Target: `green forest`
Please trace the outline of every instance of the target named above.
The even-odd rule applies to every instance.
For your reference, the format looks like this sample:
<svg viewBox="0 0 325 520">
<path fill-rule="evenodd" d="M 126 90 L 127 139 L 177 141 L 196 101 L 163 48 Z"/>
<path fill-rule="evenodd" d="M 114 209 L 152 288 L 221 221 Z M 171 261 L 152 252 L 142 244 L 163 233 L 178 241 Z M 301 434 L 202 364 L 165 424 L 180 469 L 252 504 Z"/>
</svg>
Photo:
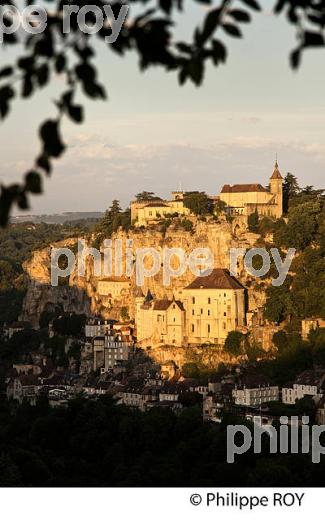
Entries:
<svg viewBox="0 0 325 520">
<path fill-rule="evenodd" d="M 106 396 L 94 401 L 80 398 L 70 402 L 67 408 L 50 408 L 45 399 L 41 398 L 35 407 L 24 405 L 15 408 L 7 402 L 0 403 L 0 486 L 85 486 L 147 486 L 293 486 L 324 485 L 325 466 L 323 460 L 318 464 L 312 464 L 310 455 L 271 455 L 267 453 L 268 443 L 266 436 L 262 444 L 262 454 L 253 454 L 251 450 L 235 459 L 234 465 L 226 462 L 226 424 L 236 424 L 236 417 L 226 417 L 221 424 L 202 423 L 202 411 L 197 406 L 185 408 L 178 416 L 169 410 L 153 409 L 145 413 L 114 405 L 110 397 Z"/>
<path fill-rule="evenodd" d="M 82 224 L 74 223 L 67 223 L 63 225 L 57 224 L 47 224 L 43 223 L 37 224 L 27 222 L 19 224 L 11 224 L 6 228 L 0 230 L 0 324 L 16 321 L 21 310 L 22 303 L 26 288 L 23 272 L 22 263 L 29 259 L 33 251 L 47 246 L 51 243 L 89 231 L 89 226 L 86 220 Z"/>
</svg>

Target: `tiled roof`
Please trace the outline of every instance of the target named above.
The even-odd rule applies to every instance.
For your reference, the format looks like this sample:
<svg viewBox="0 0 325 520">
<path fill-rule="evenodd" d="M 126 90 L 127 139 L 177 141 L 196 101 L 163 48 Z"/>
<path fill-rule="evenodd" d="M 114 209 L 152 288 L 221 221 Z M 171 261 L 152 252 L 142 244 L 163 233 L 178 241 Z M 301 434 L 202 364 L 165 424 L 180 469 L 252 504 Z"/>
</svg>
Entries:
<svg viewBox="0 0 325 520">
<path fill-rule="evenodd" d="M 250 389 L 252 388 L 256 388 L 268 386 L 274 386 L 271 381 L 268 377 L 261 374 L 246 374 L 240 378 L 239 384 L 236 387 L 241 388 L 245 387 Z"/>
<path fill-rule="evenodd" d="M 157 201 L 155 202 L 151 202 L 145 205 L 147 206 L 144 207 L 159 207 L 157 208 L 164 207 L 168 207 L 168 205 L 162 202 Z"/>
<path fill-rule="evenodd" d="M 174 301 L 166 299 L 162 299 L 164 300 L 156 300 L 154 303 L 154 310 L 162 310 L 160 311 L 167 310 L 173 302 L 174 303 L 183 311 L 184 309 L 182 302 L 174 300 Z"/>
<path fill-rule="evenodd" d="M 237 193 L 258 192 L 267 192 L 269 191 L 260 184 L 236 184 L 232 186 L 230 185 L 224 185 L 221 191 L 221 193 Z"/>
<path fill-rule="evenodd" d="M 244 288 L 236 278 L 230 275 L 228 270 L 224 269 L 214 269 L 211 274 L 206 276 L 202 275 L 203 276 L 198 277 L 189 285 L 184 289 L 231 289 L 235 290 Z"/>
</svg>

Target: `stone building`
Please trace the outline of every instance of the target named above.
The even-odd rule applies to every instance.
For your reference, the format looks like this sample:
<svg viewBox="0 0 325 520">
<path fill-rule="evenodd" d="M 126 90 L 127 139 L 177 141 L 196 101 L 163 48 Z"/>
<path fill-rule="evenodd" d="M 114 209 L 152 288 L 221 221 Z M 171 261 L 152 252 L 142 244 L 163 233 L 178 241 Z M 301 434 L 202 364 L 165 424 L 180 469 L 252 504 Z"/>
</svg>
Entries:
<svg viewBox="0 0 325 520">
<path fill-rule="evenodd" d="M 321 370 L 306 370 L 297 377 L 295 382 L 286 386 L 282 388 L 282 402 L 286 404 L 294 405 L 296 401 L 302 399 L 306 396 L 310 396 L 317 402 L 323 397 L 324 393 L 324 387 L 325 373 Z"/>
<path fill-rule="evenodd" d="M 204 343 L 223 344 L 230 331 L 233 331 L 245 325 L 245 289 L 236 278 L 232 277 L 226 269 L 214 269 L 210 275 L 198 277 L 188 286 L 182 292 L 182 299 L 186 313 L 186 335 L 188 344 L 197 344 Z"/>
<path fill-rule="evenodd" d="M 272 174 L 267 188 L 259 183 L 247 184 L 224 185 L 219 195 L 213 195 L 209 197 L 215 204 L 219 201 L 226 203 L 226 211 L 233 216 L 248 216 L 256 211 L 262 216 L 269 216 L 275 218 L 280 218 L 283 213 L 283 179 L 279 169 L 277 160 Z M 184 197 L 185 193 L 182 191 L 174 191 L 172 194 L 172 200 L 165 200 L 158 198 L 145 201 L 135 201 L 131 202 L 131 221 L 137 227 L 146 226 L 170 215 L 176 213 L 181 216 L 186 216 L 190 215 L 190 210 L 184 206 Z"/>
<path fill-rule="evenodd" d="M 113 300 L 120 297 L 124 294 L 129 293 L 131 287 L 131 283 L 129 278 L 125 277 L 109 277 L 107 278 L 103 278 L 98 280 L 97 287 L 97 291 L 100 296 L 108 297 Z"/>
<path fill-rule="evenodd" d="M 184 343 L 185 325 L 185 312 L 182 302 L 177 300 L 159 299 L 155 299 L 151 294 L 149 290 L 146 298 L 138 294 L 136 297 L 136 317 L 137 337 L 138 343 L 146 345 L 168 344 L 180 346 Z"/>
<path fill-rule="evenodd" d="M 154 346 L 164 344 L 179 346 L 207 343 L 216 344 L 223 344 L 229 332 L 245 325 L 245 288 L 224 269 L 214 269 L 210 275 L 197 277 L 190 285 L 179 291 L 179 298 L 156 300 L 149 291 L 146 297 L 138 293 L 136 297 L 136 322 L 138 343 L 144 346 Z"/>
<path fill-rule="evenodd" d="M 111 332 L 111 333 L 104 336 L 93 337 L 93 366 L 94 370 L 100 369 L 101 373 L 105 373 L 110 369 L 122 362 L 128 361 L 133 345 L 132 338 Z"/>
<path fill-rule="evenodd" d="M 275 218 L 281 218 L 283 211 L 283 179 L 276 161 L 273 173 L 270 179 L 269 187 L 267 188 L 258 183 L 252 184 L 236 184 L 232 186 L 228 184 L 224 185 L 219 196 L 221 201 L 225 202 L 228 213 L 235 216 L 240 215 L 248 216 L 256 211 L 262 216 L 267 216 Z"/>
<path fill-rule="evenodd" d="M 301 335 L 303 340 L 307 342 L 310 332 L 319 328 L 325 328 L 325 320 L 321 318 L 313 317 L 315 318 L 306 318 L 302 320 L 301 327 Z"/>
<path fill-rule="evenodd" d="M 181 190 L 176 192 L 172 192 L 172 200 L 168 201 L 157 198 L 157 199 L 145 201 L 135 201 L 131 202 L 131 220 L 136 227 L 145 226 L 151 223 L 153 223 L 172 214 L 184 215 L 185 216 L 190 214 L 190 210 L 183 205 L 184 194 Z"/>
</svg>

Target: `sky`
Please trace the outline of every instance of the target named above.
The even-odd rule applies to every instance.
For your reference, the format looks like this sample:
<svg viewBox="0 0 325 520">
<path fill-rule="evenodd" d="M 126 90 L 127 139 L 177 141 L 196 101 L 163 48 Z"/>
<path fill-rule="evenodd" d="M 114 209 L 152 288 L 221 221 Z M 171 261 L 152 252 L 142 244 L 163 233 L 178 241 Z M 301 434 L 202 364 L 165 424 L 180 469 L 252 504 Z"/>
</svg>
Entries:
<svg viewBox="0 0 325 520">
<path fill-rule="evenodd" d="M 56 162 L 52 176 L 44 180 L 44 194 L 33 198 L 30 213 L 36 214 L 69 211 L 101 211 L 106 209 L 113 199 L 119 199 L 124 208 L 139 191 L 148 190 L 166 198 L 174 189 L 201 190 L 213 195 L 218 194 L 223 184 L 258 182 L 267 184 L 277 155 L 281 173 L 291 172 L 297 176 L 300 184 L 324 187 L 325 157 L 325 123 L 324 98 L 325 72 L 323 50 L 306 51 L 301 69 L 295 73 L 289 68 L 288 55 L 295 45 L 294 29 L 283 18 L 275 17 L 271 12 L 272 1 L 265 0 L 262 14 L 254 14 L 253 23 L 243 26 L 244 39 L 239 40 L 224 36 L 229 52 L 227 64 L 217 68 L 209 67 L 203 84 L 199 89 L 188 83 L 179 88 L 176 75 L 154 68 L 143 73 L 139 72 L 136 55 L 121 59 L 106 49 L 97 48 L 101 82 L 106 86 L 109 97 L 107 102 L 85 100 L 86 122 L 80 126 L 65 121 L 62 133 L 69 150 Z M 1 155 L 0 180 L 5 183 L 17 181 L 30 167 L 39 150 L 37 127 L 43 120 L 56 115 L 53 100 L 63 86 L 61 78 L 56 76 L 53 86 L 27 101 L 17 102 L 9 118 L 0 127 L 0 145 Z M 188 36 L 204 14 L 203 8 L 191 5 L 186 15 L 178 21 L 177 31 L 180 38 Z M 11 50 L 0 50 L 1 66 L 12 59 Z"/>
</svg>

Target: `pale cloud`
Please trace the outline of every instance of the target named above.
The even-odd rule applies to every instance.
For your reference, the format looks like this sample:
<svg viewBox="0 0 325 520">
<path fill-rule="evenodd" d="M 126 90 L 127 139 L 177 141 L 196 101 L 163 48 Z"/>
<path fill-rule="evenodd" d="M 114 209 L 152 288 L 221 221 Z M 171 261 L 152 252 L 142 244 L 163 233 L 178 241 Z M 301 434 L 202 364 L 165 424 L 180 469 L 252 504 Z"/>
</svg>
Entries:
<svg viewBox="0 0 325 520">
<path fill-rule="evenodd" d="M 34 198 L 32 211 L 40 213 L 54 211 L 105 210 L 114 198 L 118 198 L 123 206 L 127 205 L 137 192 L 144 190 L 152 191 L 167 198 L 172 190 L 179 187 L 179 182 L 185 190 L 204 190 L 211 194 L 217 194 L 224 183 L 253 182 L 267 183 L 272 172 L 276 153 L 278 153 L 280 168 L 284 176 L 288 170 L 297 175 L 301 185 L 311 184 L 322 186 L 323 173 L 325 165 L 324 142 L 304 143 L 298 140 L 286 141 L 269 139 L 256 136 L 250 138 L 242 136 L 204 145 L 188 142 L 175 143 L 160 145 L 130 143 L 123 145 L 108 145 L 96 134 L 87 136 L 83 135 L 74 139 L 73 146 L 68 150 L 63 159 L 57 162 L 52 177 L 45 182 L 45 196 Z M 73 190 L 66 188 L 73 185 Z"/>
</svg>

